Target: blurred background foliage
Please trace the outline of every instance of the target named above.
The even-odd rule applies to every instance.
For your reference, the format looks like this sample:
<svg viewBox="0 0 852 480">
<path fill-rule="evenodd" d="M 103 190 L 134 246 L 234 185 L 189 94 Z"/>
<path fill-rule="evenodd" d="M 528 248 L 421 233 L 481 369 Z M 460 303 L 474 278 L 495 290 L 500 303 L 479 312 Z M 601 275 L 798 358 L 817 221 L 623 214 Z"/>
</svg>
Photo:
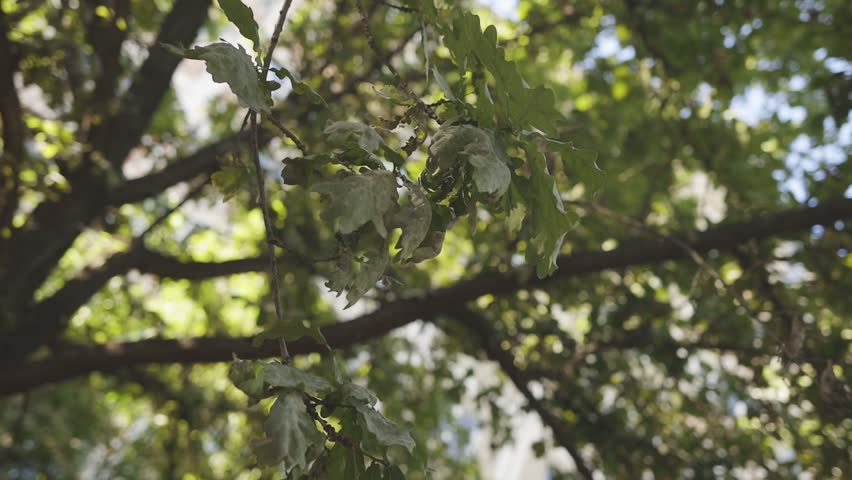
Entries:
<svg viewBox="0 0 852 480">
<path fill-rule="evenodd" d="M 611 269 L 475 301 L 490 330 L 487 339 L 447 318 L 412 325 L 341 351 L 352 374 L 379 395 L 384 414 L 407 423 L 428 457 L 431 472 L 409 472 L 409 478 L 478 478 L 487 475 L 475 452 L 514 442 L 511 420 L 526 408 L 506 401 L 508 377 L 482 368 L 482 343 L 497 345 L 532 384 L 538 402 L 569 430 L 584 460 L 609 478 L 848 478 L 852 467 L 849 386 L 852 331 L 852 265 L 848 224 L 839 221 L 779 238 L 747 242 L 730 251 L 708 253 L 702 267 L 689 259 Z M 468 5 L 497 27 L 500 41 L 530 84 L 551 87 L 568 122 L 560 133 L 581 150 L 578 162 L 596 158 L 606 177 L 597 184 L 571 170 L 557 171 L 566 199 L 582 220 L 566 237 L 562 253 L 610 250 L 653 232 L 701 232 L 720 222 L 748 222 L 758 215 L 850 195 L 850 108 L 852 3 L 843 0 L 523 1 Z M 2 0 L 4 44 L 19 63 L 14 79 L 22 105 L 27 150 L 19 174 L 19 204 L 10 228 L 25 228 L 39 206 L 74 191 L 75 171 L 95 171 L 107 189 L 174 164 L 238 131 L 243 112 L 227 91 L 211 84 L 202 67 L 183 61 L 139 142 L 117 170 L 90 152 L 99 123 L 120 107 L 117 97 L 131 84 L 173 3 L 165 0 Z M 263 407 L 246 408 L 245 397 L 228 382 L 226 363 L 136 366 L 105 374 L 97 373 L 0 398 L 0 477 L 12 479 L 63 478 L 275 478 L 255 467 L 249 448 L 264 416 Z M 204 279 L 146 274 L 144 268 L 113 276 L 79 306 L 56 338 L 31 354 L 36 358 L 86 344 L 165 338 L 255 335 L 274 317 L 264 274 L 255 271 Z M 449 234 L 439 258 L 399 270 L 349 311 L 322 286 L 323 265 L 305 261 L 329 255 L 335 239 L 319 216 L 318 197 L 274 181 L 272 199 L 279 234 L 295 254 L 283 262 L 282 293 L 287 318 L 325 326 L 372 309 L 403 294 L 448 285 L 486 271 L 510 271 L 522 264 L 505 217 L 481 213 L 475 227 L 460 221 Z M 282 121 L 319 152 L 323 146 L 323 125 L 330 119 L 389 119 L 403 110 L 375 91 L 392 82 L 366 43 L 352 1 L 296 1 L 275 59 L 326 98 L 327 109 L 278 89 Z M 145 247 L 183 262 L 220 262 L 256 256 L 264 250 L 263 221 L 248 190 L 227 203 L 209 187 L 145 237 Z M 182 182 L 147 198 L 110 205 L 84 226 L 34 293 L 34 300 L 47 299 L 81 273 L 132 247 L 132 240 L 190 189 Z M 431 102 L 442 98 L 440 86 L 427 78 L 418 18 L 378 1 L 367 2 L 378 44 L 418 93 Z M 535 445 L 553 478 L 575 478 L 576 470 L 551 458 L 560 445 L 546 432 Z M 425 40 L 431 63 L 455 86 L 464 82 L 431 31 Z M 239 39 L 216 8 L 209 8 L 197 40 Z M 296 154 L 293 145 L 275 137 L 261 153 L 270 179 L 278 178 L 281 158 Z M 266 39 L 279 1 L 252 2 Z M 329 372 L 328 360 L 314 353 L 296 358 L 297 366 Z M 826 367 L 841 386 L 826 394 Z M 416 175 L 426 159 L 421 152 L 407 168 Z M 14 344 L 7 316 L 0 333 Z M 7 258 L 5 282 L 15 281 Z"/>
</svg>

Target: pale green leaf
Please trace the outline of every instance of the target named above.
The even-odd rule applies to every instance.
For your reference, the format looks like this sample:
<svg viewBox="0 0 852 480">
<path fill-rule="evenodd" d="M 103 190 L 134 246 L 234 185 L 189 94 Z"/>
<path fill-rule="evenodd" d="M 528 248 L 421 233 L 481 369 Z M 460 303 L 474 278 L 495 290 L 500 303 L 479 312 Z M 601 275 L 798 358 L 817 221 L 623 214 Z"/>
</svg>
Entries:
<svg viewBox="0 0 852 480">
<path fill-rule="evenodd" d="M 384 222 L 384 215 L 390 209 L 396 205 L 397 195 L 396 177 L 389 171 L 369 171 L 362 174 L 355 174 L 340 176 L 317 183 L 313 186 L 313 190 L 327 196 L 331 200 L 325 214 L 335 222 L 336 230 L 343 234 L 350 234 L 368 222 L 372 222 L 377 232 L 383 237 L 387 237 L 387 229 Z"/>
<path fill-rule="evenodd" d="M 445 78 L 436 67 L 432 67 L 432 72 L 437 82 L 443 91 L 446 98 L 453 101 L 457 100 L 457 99 L 449 84 Z"/>
<path fill-rule="evenodd" d="M 341 398 L 344 403 L 351 405 L 364 404 L 362 405 L 374 406 L 378 400 L 377 395 L 365 387 L 351 382 L 347 382 L 342 384 L 335 393 Z"/>
<path fill-rule="evenodd" d="M 387 243 L 379 242 L 375 249 L 367 250 L 363 255 L 364 259 L 357 264 L 356 272 L 347 288 L 347 302 L 346 309 L 355 304 L 366 292 L 373 288 L 383 275 L 390 259 L 387 246 Z"/>
<path fill-rule="evenodd" d="M 271 110 L 272 99 L 269 90 L 264 88 L 258 77 L 258 71 L 251 58 L 241 46 L 237 48 L 225 42 L 219 42 L 210 45 L 186 49 L 169 45 L 164 45 L 169 51 L 187 58 L 205 61 L 207 69 L 216 83 L 227 83 L 231 90 L 238 98 L 241 105 L 250 108 L 255 111 L 268 114 Z"/>
<path fill-rule="evenodd" d="M 399 105 L 411 105 L 416 102 L 406 93 L 395 86 L 384 84 L 373 84 L 372 88 L 375 94 L 379 96 Z"/>
<path fill-rule="evenodd" d="M 477 190 L 482 193 L 493 194 L 499 197 L 505 193 L 511 182 L 511 172 L 508 166 L 510 162 L 503 149 L 497 145 L 497 142 L 492 133 L 481 130 L 486 136 L 479 137 L 478 141 L 470 143 L 462 152 L 474 168 L 473 177 Z"/>
<path fill-rule="evenodd" d="M 429 151 L 430 155 L 427 164 L 427 169 L 425 173 L 430 179 L 443 176 L 456 167 L 462 161 L 467 161 L 474 167 L 473 176 L 475 186 L 480 193 L 493 194 L 498 197 L 503 195 L 509 187 L 511 180 L 511 171 L 508 166 L 509 160 L 504 151 L 498 144 L 493 132 L 468 125 L 443 126 L 434 136 Z"/>
<path fill-rule="evenodd" d="M 250 400 L 256 400 L 263 397 L 265 392 L 264 385 L 263 366 L 258 362 L 242 360 L 235 358 L 229 367 L 228 377 L 237 388 L 242 391 L 248 396 Z"/>
<path fill-rule="evenodd" d="M 312 459 L 307 455 L 314 445 L 320 445 L 325 440 L 324 436 L 317 428 L 313 420 L 309 415 L 299 392 L 289 391 L 278 396 L 270 411 L 264 427 L 267 437 L 254 445 L 259 463 L 265 465 L 274 465 L 283 461 L 287 468 L 295 466 L 305 468 Z"/>
<path fill-rule="evenodd" d="M 370 126 L 359 122 L 349 121 L 336 121 L 328 124 L 325 128 L 324 133 L 329 143 L 333 145 L 340 145 L 347 146 L 354 143 L 368 153 L 375 153 L 383 142 L 381 136 Z"/>
<path fill-rule="evenodd" d="M 303 337 L 308 336 L 312 338 L 321 345 L 329 347 L 328 343 L 323 335 L 319 326 L 305 326 L 302 321 L 293 319 L 285 322 L 284 324 L 277 324 L 267 327 L 252 340 L 252 344 L 257 346 L 270 339 L 284 338 L 288 341 L 295 341 Z"/>
<path fill-rule="evenodd" d="M 401 446 L 411 451 L 415 448 L 415 443 L 408 430 L 396 424 L 382 415 L 372 407 L 365 405 L 355 405 L 356 410 L 360 415 L 364 428 L 374 437 L 377 444 L 385 447 L 396 446 Z"/>
<path fill-rule="evenodd" d="M 324 394 L 333 389 L 332 385 L 326 379 L 291 366 L 278 363 L 270 363 L 263 366 L 263 378 L 266 383 L 272 386 L 291 388 L 306 392 L 313 394 Z"/>
<path fill-rule="evenodd" d="M 523 204 L 519 203 L 512 207 L 509 213 L 508 220 L 508 228 L 511 233 L 515 233 L 520 231 L 523 223 L 523 221 L 527 214 L 527 209 Z"/>
<path fill-rule="evenodd" d="M 380 280 L 390 259 L 388 248 L 388 240 L 382 237 L 374 229 L 360 236 L 357 255 L 348 248 L 343 250 L 335 263 L 335 267 L 325 274 L 328 280 L 325 285 L 332 291 L 341 294 L 345 291 L 347 292 L 347 309 L 351 306 Z"/>
<path fill-rule="evenodd" d="M 219 0 L 219 4 L 229 21 L 234 24 L 242 35 L 253 42 L 254 49 L 257 53 L 261 52 L 258 30 L 258 26 L 254 17 L 253 11 L 240 0 Z"/>
<path fill-rule="evenodd" d="M 395 223 L 403 230 L 396 247 L 400 249 L 398 257 L 400 261 L 408 260 L 427 236 L 431 224 L 432 212 L 431 204 L 428 196 L 424 189 L 416 184 L 409 182 L 405 185 L 409 192 L 409 203 L 401 207 L 395 216 Z"/>
<path fill-rule="evenodd" d="M 529 143 L 526 147 L 526 155 L 531 174 L 529 179 L 517 178 L 520 193 L 526 206 L 527 212 L 525 225 L 530 235 L 530 244 L 527 248 L 527 258 L 535 263 L 538 276 L 542 278 L 552 273 L 556 268 L 556 263 L 565 234 L 576 224 L 576 217 L 566 212 L 554 179 L 548 174 L 545 158 L 536 148 L 535 144 Z"/>
<path fill-rule="evenodd" d="M 278 78 L 286 78 L 290 80 L 293 92 L 298 95 L 306 96 L 313 104 L 327 106 L 326 102 L 320 94 L 306 83 L 302 81 L 294 74 L 284 67 L 269 69 L 274 72 Z"/>
<path fill-rule="evenodd" d="M 413 263 L 417 263 L 437 257 L 441 253 L 446 232 L 433 230 L 429 232 L 423 242 L 414 251 L 410 260 Z"/>
</svg>

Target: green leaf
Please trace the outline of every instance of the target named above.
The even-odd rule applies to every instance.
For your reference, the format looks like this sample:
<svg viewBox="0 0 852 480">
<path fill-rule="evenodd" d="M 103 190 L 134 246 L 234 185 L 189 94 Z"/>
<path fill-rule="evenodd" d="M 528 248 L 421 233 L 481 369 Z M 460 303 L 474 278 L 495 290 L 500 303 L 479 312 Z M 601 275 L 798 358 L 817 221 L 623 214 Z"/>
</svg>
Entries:
<svg viewBox="0 0 852 480">
<path fill-rule="evenodd" d="M 327 475 L 320 478 L 347 480 L 363 478 L 360 475 L 365 472 L 364 458 L 362 453 L 340 443 L 336 443 L 332 450 L 331 448 L 329 465 L 327 471 Z"/>
<path fill-rule="evenodd" d="M 425 238 L 414 251 L 410 260 L 413 263 L 417 263 L 434 258 L 441 253 L 446 231 L 454 217 L 450 208 L 444 205 L 436 204 L 432 204 L 432 218 L 428 233 Z"/>
<path fill-rule="evenodd" d="M 473 113 L 474 118 L 479 126 L 485 128 L 495 128 L 494 116 L 495 112 L 494 101 L 486 80 L 483 74 L 482 78 L 476 79 L 475 86 L 477 97 L 476 107 Z"/>
<path fill-rule="evenodd" d="M 556 268 L 556 263 L 565 234 L 576 224 L 576 219 L 566 212 L 554 179 L 548 173 L 545 158 L 537 149 L 534 143 L 527 143 L 525 147 L 527 160 L 531 173 L 530 179 L 516 177 L 519 192 L 526 206 L 527 212 L 525 225 L 530 235 L 530 244 L 527 248 L 527 258 L 535 262 L 537 275 L 541 278 L 551 274 Z"/>
<path fill-rule="evenodd" d="M 365 428 L 374 438 L 377 444 L 385 447 L 394 446 L 402 446 L 411 452 L 415 448 L 415 443 L 408 430 L 396 424 L 382 415 L 372 407 L 365 405 L 355 405 L 355 409 L 359 414 Z"/>
<path fill-rule="evenodd" d="M 378 402 L 378 397 L 371 391 L 365 387 L 351 382 L 348 382 L 341 385 L 334 393 L 341 398 L 344 403 L 351 405 L 362 405 L 373 406 Z"/>
<path fill-rule="evenodd" d="M 348 303 L 345 308 L 351 307 L 361 296 L 374 287 L 382 276 L 390 259 L 388 251 L 388 240 L 382 237 L 374 229 L 360 236 L 358 255 L 348 248 L 343 251 L 337 260 L 333 269 L 326 273 L 327 281 L 325 285 L 332 291 L 341 294 L 346 290 Z"/>
<path fill-rule="evenodd" d="M 387 237 L 387 229 L 384 222 L 384 214 L 396 204 L 397 196 L 396 178 L 391 172 L 383 171 L 368 171 L 362 174 L 351 174 L 316 183 L 313 190 L 327 196 L 331 200 L 325 215 L 334 220 L 336 230 L 343 234 L 350 234 L 368 222 L 372 222 L 377 232 L 383 237 Z"/>
<path fill-rule="evenodd" d="M 397 259 L 404 261 L 410 259 L 415 251 L 421 244 L 428 234 L 431 223 L 432 215 L 431 203 L 427 194 L 421 186 L 407 181 L 406 186 L 409 192 L 409 203 L 401 208 L 395 216 L 395 225 L 403 230 L 396 246 L 400 251 Z"/>
<path fill-rule="evenodd" d="M 523 221 L 527 214 L 527 210 L 524 204 L 518 203 L 512 207 L 509 213 L 508 220 L 508 226 L 510 233 L 516 233 L 520 231 L 522 227 Z"/>
<path fill-rule="evenodd" d="M 263 365 L 263 378 L 266 383 L 272 386 L 291 388 L 313 394 L 324 394 L 332 390 L 333 388 L 330 382 L 323 378 L 301 370 L 291 366 L 278 363 L 271 363 Z"/>
<path fill-rule="evenodd" d="M 405 476 L 399 467 L 395 465 L 390 466 L 386 467 L 384 473 L 383 480 L 405 480 Z"/>
<path fill-rule="evenodd" d="M 256 401 L 267 395 L 264 386 L 263 366 L 258 362 L 241 360 L 235 357 L 229 368 L 228 377 L 236 387 L 247 395 L 251 401 Z"/>
<path fill-rule="evenodd" d="M 284 184 L 307 186 L 312 183 L 315 178 L 321 178 L 322 172 L 321 167 L 333 161 L 335 156 L 323 153 L 299 157 L 287 157 L 281 160 L 284 166 L 281 172 L 281 177 Z"/>
<path fill-rule="evenodd" d="M 324 436 L 317 428 L 313 420 L 310 416 L 303 402 L 301 393 L 290 391 L 279 395 L 272 407 L 264 426 L 267 438 L 255 443 L 255 450 L 259 463 L 263 465 L 274 465 L 283 461 L 288 469 L 294 466 L 305 468 L 311 459 L 307 454 L 313 446 L 322 444 L 325 440 Z"/>
<path fill-rule="evenodd" d="M 377 462 L 373 462 L 369 468 L 365 471 L 361 479 L 366 480 L 382 480 L 382 471 L 381 466 Z"/>
<path fill-rule="evenodd" d="M 537 128 L 551 135 L 556 134 L 556 123 L 565 119 L 556 108 L 555 96 L 551 90 L 540 86 L 535 88 L 529 87 L 518 71 L 516 63 L 506 60 L 504 49 L 498 46 L 496 28 L 492 25 L 481 31 L 480 18 L 476 15 L 466 12 L 453 20 L 452 28 L 443 28 L 445 46 L 449 49 L 457 65 L 464 70 L 473 69 L 471 64 L 475 59 L 493 75 L 496 84 L 497 104 L 501 107 L 504 120 L 516 129 Z"/>
<path fill-rule="evenodd" d="M 536 133 L 524 135 L 529 139 L 537 139 L 543 141 L 546 148 L 559 154 L 563 173 L 569 181 L 583 184 L 586 193 L 592 196 L 596 195 L 603 187 L 606 176 L 605 172 L 599 166 L 597 160 L 598 155 L 596 151 L 588 149 L 578 148 L 571 143 L 552 138 Z"/>
<path fill-rule="evenodd" d="M 373 288 L 383 275 L 388 263 L 390 259 L 387 246 L 387 243 L 379 242 L 375 249 L 367 250 L 363 255 L 363 261 L 358 262 L 356 271 L 351 282 L 347 287 L 347 304 L 345 308 L 348 308 L 355 304 L 366 292 Z"/>
<path fill-rule="evenodd" d="M 444 126 L 435 134 L 429 149 L 426 174 L 430 184 L 434 183 L 433 179 L 446 175 L 458 167 L 460 161 L 466 160 L 474 167 L 473 178 L 477 191 L 499 197 L 505 193 L 511 182 L 511 171 L 508 166 L 510 162 L 505 152 L 498 144 L 493 132 L 468 125 L 459 125 L 455 126 Z"/>
<path fill-rule="evenodd" d="M 375 94 L 392 102 L 399 105 L 411 105 L 416 102 L 406 93 L 395 86 L 384 84 L 372 84 L 371 86 Z"/>
<path fill-rule="evenodd" d="M 268 327 L 252 339 L 252 345 L 258 346 L 267 340 L 283 338 L 289 341 L 295 341 L 305 336 L 309 336 L 315 340 L 320 344 L 330 348 L 319 326 L 305 326 L 303 322 L 295 319 L 282 324 L 276 324 Z"/>
<path fill-rule="evenodd" d="M 219 42 L 210 45 L 186 49 L 170 45 L 163 46 L 171 52 L 186 58 L 205 61 L 207 69 L 216 83 L 228 83 L 231 90 L 238 98 L 241 105 L 250 108 L 255 111 L 267 114 L 271 112 L 272 99 L 269 91 L 260 82 L 257 69 L 251 58 L 242 47 L 237 48 L 225 42 Z"/>
<path fill-rule="evenodd" d="M 461 152 L 467 156 L 469 161 L 474 168 L 473 178 L 478 191 L 482 193 L 493 194 L 499 197 L 505 193 L 511 182 L 511 172 L 507 165 L 511 163 L 503 148 L 499 147 L 493 133 L 479 130 L 485 134 L 484 138 L 480 137 L 479 141 L 471 143 Z"/>
<path fill-rule="evenodd" d="M 398 168 L 404 165 L 406 158 L 396 151 L 387 145 L 382 143 L 380 147 L 385 159 L 389 161 Z"/>
<path fill-rule="evenodd" d="M 450 86 L 447 81 L 437 68 L 438 67 L 432 67 L 432 72 L 437 82 L 443 91 L 445 96 L 449 100 L 456 101 L 457 99 Z"/>
<path fill-rule="evenodd" d="M 355 144 L 368 153 L 375 153 L 383 142 L 381 136 L 371 127 L 360 122 L 348 121 L 336 121 L 328 124 L 323 132 L 326 136 L 329 143 L 339 146 L 348 146 Z"/>
<path fill-rule="evenodd" d="M 211 177 L 213 185 L 222 193 L 224 200 L 228 200 L 240 192 L 246 190 L 250 187 L 254 180 L 251 169 L 241 164 L 223 164 L 219 170 L 213 173 Z"/>
<path fill-rule="evenodd" d="M 306 83 L 302 81 L 294 74 L 284 67 L 270 69 L 277 77 L 282 79 L 286 78 L 290 81 L 294 94 L 306 96 L 311 102 L 317 105 L 322 105 L 327 107 L 327 104 L 322 96 L 315 90 Z"/>
<path fill-rule="evenodd" d="M 253 11 L 240 0 L 219 0 L 219 4 L 229 21 L 234 24 L 242 35 L 253 42 L 254 50 L 260 55 L 261 49 L 258 31 L 258 26 L 253 15 Z"/>
<path fill-rule="evenodd" d="M 433 231 L 435 230 L 429 232 L 424 240 L 416 250 L 414 251 L 410 260 L 413 263 L 417 263 L 437 257 L 441 252 L 446 233 L 442 231 Z"/>
</svg>

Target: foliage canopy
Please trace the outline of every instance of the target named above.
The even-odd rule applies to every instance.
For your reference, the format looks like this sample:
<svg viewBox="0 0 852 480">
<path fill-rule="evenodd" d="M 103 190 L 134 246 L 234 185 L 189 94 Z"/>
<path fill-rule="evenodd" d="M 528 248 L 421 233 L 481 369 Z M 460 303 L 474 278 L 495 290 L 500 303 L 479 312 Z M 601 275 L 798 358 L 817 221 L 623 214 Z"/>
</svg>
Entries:
<svg viewBox="0 0 852 480">
<path fill-rule="evenodd" d="M 852 64 L 848 59 L 849 2 L 769 2 L 519 1 L 515 20 L 468 2 L 340 0 L 295 2 L 86 0 L 74 2 L 0 0 L 0 121 L 3 145 L 0 189 L 0 478 L 501 478 L 474 457 L 473 445 L 532 450 L 555 478 L 726 478 L 840 478 L 852 471 L 852 371 L 849 233 Z M 548 427 L 535 441 L 519 434 L 518 411 Z"/>
</svg>

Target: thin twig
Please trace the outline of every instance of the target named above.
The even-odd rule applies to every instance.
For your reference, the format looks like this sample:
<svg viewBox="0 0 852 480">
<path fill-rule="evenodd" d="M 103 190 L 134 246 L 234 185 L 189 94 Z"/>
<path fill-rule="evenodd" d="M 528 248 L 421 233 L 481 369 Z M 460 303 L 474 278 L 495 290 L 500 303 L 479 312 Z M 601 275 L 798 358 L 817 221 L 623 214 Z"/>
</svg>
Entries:
<svg viewBox="0 0 852 480">
<path fill-rule="evenodd" d="M 401 5 L 396 4 L 383 0 L 379 0 L 375 3 L 381 4 L 393 9 L 408 13 L 418 13 L 418 10 L 416 8 L 408 7 Z"/>
<path fill-rule="evenodd" d="M 271 65 L 273 52 L 277 45 L 289 10 L 291 6 L 292 0 L 285 0 L 281 10 L 271 38 L 271 42 L 264 60 L 263 68 L 261 73 L 261 77 L 264 81 Z"/>
<path fill-rule="evenodd" d="M 265 181 L 259 159 L 257 113 L 251 112 L 250 121 L 252 136 L 251 147 L 260 204 L 263 215 L 270 267 L 270 279 L 272 286 L 276 316 L 280 325 L 284 323 L 280 294 L 280 290 L 277 257 L 275 252 L 274 237 L 271 218 L 269 210 L 265 185 Z M 282 336 L 279 341 L 282 360 L 285 364 L 290 362 L 290 356 L 286 341 Z"/>
<path fill-rule="evenodd" d="M 377 44 L 369 23 L 369 18 L 366 13 L 362 0 L 355 0 L 359 12 L 362 29 L 369 45 L 376 55 L 383 60 L 383 64 L 392 74 L 396 82 L 396 86 L 424 109 L 429 117 L 439 124 L 443 124 L 443 120 L 437 115 L 432 107 L 426 104 L 415 94 L 406 81 L 392 64 L 390 60 L 383 55 Z"/>
<path fill-rule="evenodd" d="M 257 112 L 250 111 L 249 116 L 252 134 L 252 158 L 254 166 L 260 204 L 264 220 L 266 241 L 268 250 L 270 267 L 270 277 L 273 293 L 276 318 L 279 324 L 283 324 L 284 320 L 281 302 L 278 262 L 275 248 L 273 228 L 267 198 L 265 183 L 259 157 Z M 272 35 L 270 44 L 265 57 L 260 79 L 266 80 L 267 75 L 271 64 L 273 52 L 276 47 L 286 19 L 292 0 L 285 0 L 281 10 Z M 285 339 L 281 336 L 279 344 L 282 362 L 286 364 L 292 360 Z M 290 134 L 288 138 L 295 139 L 295 135 Z M 296 139 L 297 146 L 302 143 Z"/>
<path fill-rule="evenodd" d="M 264 118 L 274 125 L 280 131 L 295 144 L 297 148 L 301 151 L 303 155 L 308 156 L 307 146 L 290 130 L 283 125 L 278 119 L 271 115 L 264 116 Z"/>
<path fill-rule="evenodd" d="M 144 242 L 145 238 L 157 227 L 161 224 L 180 208 L 189 200 L 196 196 L 209 182 L 209 177 L 194 187 L 185 195 L 183 199 L 173 206 L 169 208 L 153 221 L 134 241 L 134 243 L 139 243 Z"/>
</svg>

